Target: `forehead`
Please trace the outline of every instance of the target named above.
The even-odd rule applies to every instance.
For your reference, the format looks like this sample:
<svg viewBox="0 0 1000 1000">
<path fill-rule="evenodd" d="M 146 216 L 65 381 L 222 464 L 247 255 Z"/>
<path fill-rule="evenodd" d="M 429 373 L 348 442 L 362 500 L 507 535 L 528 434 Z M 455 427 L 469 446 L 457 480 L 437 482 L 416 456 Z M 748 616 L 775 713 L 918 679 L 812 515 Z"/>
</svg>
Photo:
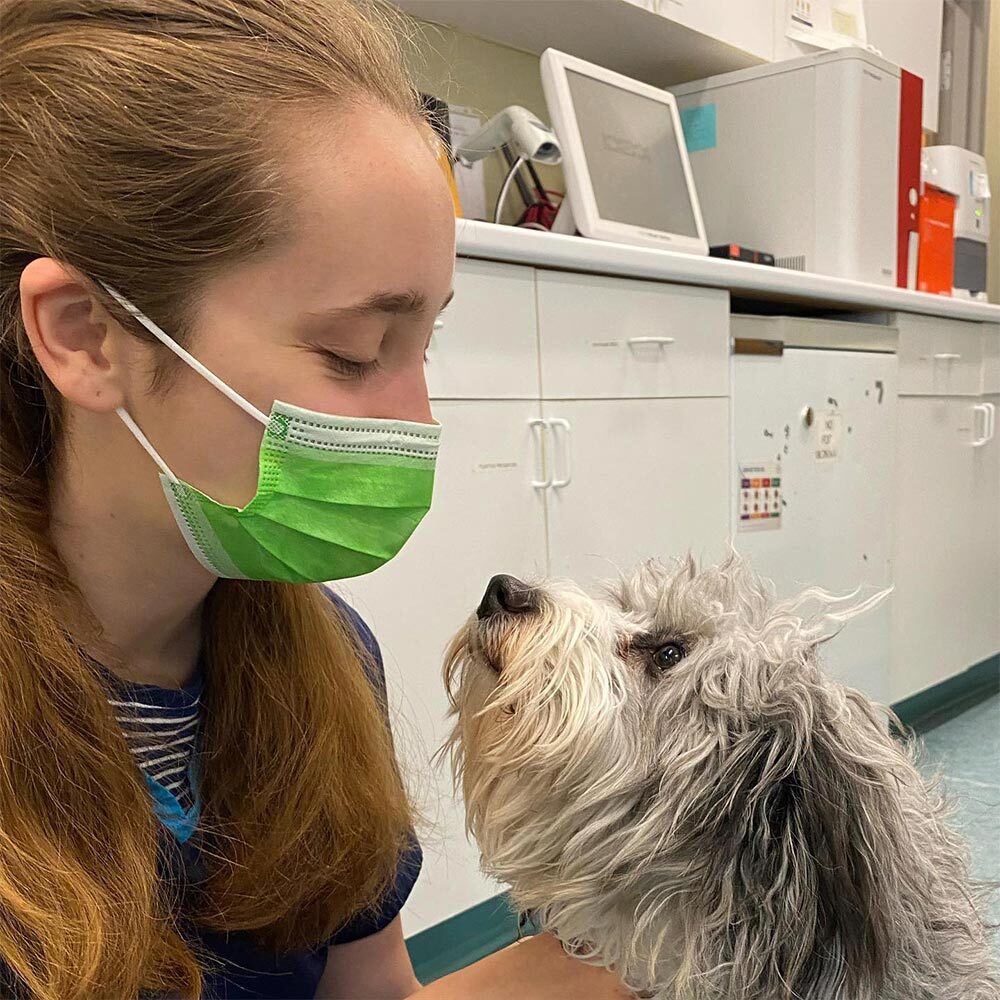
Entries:
<svg viewBox="0 0 1000 1000">
<path fill-rule="evenodd" d="M 306 307 L 319 303 L 330 305 L 364 299 L 374 289 L 414 288 L 424 293 L 436 308 L 450 288 L 454 259 L 454 213 L 448 188 L 424 132 L 415 123 L 380 105 L 358 104 L 329 115 L 294 116 L 284 121 L 278 134 L 283 144 L 284 172 L 288 180 L 291 239 L 268 261 L 272 281 Z"/>
</svg>

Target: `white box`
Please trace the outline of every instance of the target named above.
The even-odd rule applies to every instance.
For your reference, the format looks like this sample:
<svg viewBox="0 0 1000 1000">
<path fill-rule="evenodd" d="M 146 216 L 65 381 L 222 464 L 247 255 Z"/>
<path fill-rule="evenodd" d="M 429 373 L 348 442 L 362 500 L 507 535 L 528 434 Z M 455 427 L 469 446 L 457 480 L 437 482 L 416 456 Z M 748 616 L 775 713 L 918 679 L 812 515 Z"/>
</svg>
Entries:
<svg viewBox="0 0 1000 1000">
<path fill-rule="evenodd" d="M 670 88 L 678 99 L 709 244 L 734 243 L 773 254 L 781 266 L 890 286 L 895 286 L 900 96 L 900 69 L 861 48 L 845 48 L 708 78 Z"/>
</svg>

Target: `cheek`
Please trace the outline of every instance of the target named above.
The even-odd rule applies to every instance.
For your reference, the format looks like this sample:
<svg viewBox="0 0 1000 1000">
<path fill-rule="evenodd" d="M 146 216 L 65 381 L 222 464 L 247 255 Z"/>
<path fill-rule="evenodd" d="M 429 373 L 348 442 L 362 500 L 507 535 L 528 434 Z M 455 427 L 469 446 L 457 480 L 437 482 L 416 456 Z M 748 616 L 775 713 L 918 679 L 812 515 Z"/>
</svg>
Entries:
<svg viewBox="0 0 1000 1000">
<path fill-rule="evenodd" d="M 259 447 L 264 427 L 192 370 L 179 371 L 165 398 L 147 401 L 148 414 L 143 422 L 145 432 L 175 475 L 218 502 L 243 507 L 256 491 Z"/>
</svg>

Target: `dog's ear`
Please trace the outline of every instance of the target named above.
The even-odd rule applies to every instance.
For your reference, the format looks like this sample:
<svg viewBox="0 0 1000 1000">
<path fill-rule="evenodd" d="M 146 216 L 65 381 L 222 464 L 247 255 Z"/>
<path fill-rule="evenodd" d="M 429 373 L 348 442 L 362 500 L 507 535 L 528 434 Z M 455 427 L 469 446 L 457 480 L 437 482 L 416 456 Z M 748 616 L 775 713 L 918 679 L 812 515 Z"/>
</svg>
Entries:
<svg viewBox="0 0 1000 1000">
<path fill-rule="evenodd" d="M 720 950 L 734 965 L 736 996 L 806 997 L 833 965 L 846 965 L 847 996 L 878 996 L 893 945 L 893 907 L 899 905 L 892 859 L 898 857 L 906 837 L 894 785 L 894 751 L 874 711 L 865 703 L 862 711 L 852 712 L 851 727 L 836 726 L 809 712 L 776 716 L 732 736 L 716 791 L 715 831 L 723 871 L 717 873 L 724 898 L 712 917 L 721 935 Z M 803 690 L 799 707 L 805 710 L 811 693 Z"/>
</svg>

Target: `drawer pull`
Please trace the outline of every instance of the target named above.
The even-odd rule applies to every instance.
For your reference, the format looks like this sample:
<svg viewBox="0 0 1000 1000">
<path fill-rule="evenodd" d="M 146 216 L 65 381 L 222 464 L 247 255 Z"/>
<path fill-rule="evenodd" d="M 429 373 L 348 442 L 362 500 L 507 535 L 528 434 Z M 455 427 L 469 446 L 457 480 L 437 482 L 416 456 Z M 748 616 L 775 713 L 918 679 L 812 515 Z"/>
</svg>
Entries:
<svg viewBox="0 0 1000 1000">
<path fill-rule="evenodd" d="M 631 346 L 637 345 L 652 344 L 662 347 L 667 346 L 674 343 L 676 338 L 663 336 L 640 336 L 636 337 L 628 338 L 627 343 Z"/>
<path fill-rule="evenodd" d="M 932 357 L 937 361 L 953 361 L 961 359 L 961 354 L 955 353 L 937 353 Z"/>
</svg>

